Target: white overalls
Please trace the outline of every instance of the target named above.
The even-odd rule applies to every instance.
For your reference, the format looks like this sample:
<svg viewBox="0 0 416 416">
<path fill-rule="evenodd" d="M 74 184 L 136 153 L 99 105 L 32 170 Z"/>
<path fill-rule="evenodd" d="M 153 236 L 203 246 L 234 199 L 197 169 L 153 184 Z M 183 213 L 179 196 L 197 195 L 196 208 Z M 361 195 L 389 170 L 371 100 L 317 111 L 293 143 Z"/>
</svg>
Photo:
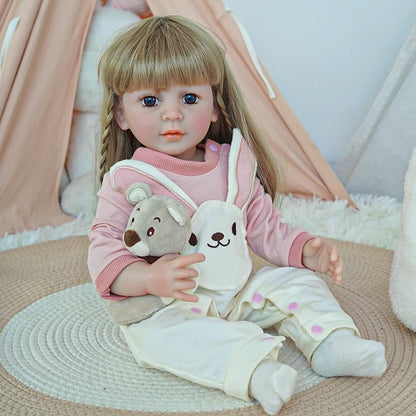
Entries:
<svg viewBox="0 0 416 416">
<path fill-rule="evenodd" d="M 199 297 L 197 304 L 175 300 L 146 320 L 121 328 L 135 358 L 141 365 L 169 372 L 202 385 L 218 388 L 235 397 L 249 400 L 248 388 L 251 376 L 257 365 L 267 356 L 276 358 L 285 336 L 290 337 L 309 361 L 317 346 L 333 331 L 340 328 L 349 328 L 360 334 L 351 318 L 345 314 L 321 278 L 307 269 L 265 267 L 256 273 L 252 269 L 252 263 L 245 238 L 246 232 L 243 221 L 243 213 L 249 200 L 250 194 L 242 206 L 235 205 L 239 188 L 237 177 L 237 159 L 243 142 L 238 130 L 234 135 L 229 157 L 228 195 L 225 202 L 213 200 L 207 201 L 198 206 L 175 184 L 158 169 L 139 161 L 128 161 L 129 167 L 143 171 L 179 197 L 195 210 L 192 219 L 193 236 L 181 254 L 201 252 L 206 256 L 206 261 L 195 266 L 199 271 L 198 285 L 195 292 Z M 279 337 L 264 333 L 262 328 L 276 327 Z"/>
</svg>

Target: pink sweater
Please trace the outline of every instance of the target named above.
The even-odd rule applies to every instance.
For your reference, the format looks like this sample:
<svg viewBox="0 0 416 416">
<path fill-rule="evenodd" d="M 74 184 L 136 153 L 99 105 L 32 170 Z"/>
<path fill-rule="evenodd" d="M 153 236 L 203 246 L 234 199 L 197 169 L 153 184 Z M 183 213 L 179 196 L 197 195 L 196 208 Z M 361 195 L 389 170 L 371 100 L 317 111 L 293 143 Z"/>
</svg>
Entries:
<svg viewBox="0 0 416 416">
<path fill-rule="evenodd" d="M 123 245 L 122 238 L 132 207 L 122 191 L 130 184 L 126 183 L 121 187 L 111 183 L 109 172 L 104 177 L 102 187 L 98 193 L 99 200 L 96 215 L 89 236 L 91 242 L 88 257 L 88 265 L 91 276 L 101 297 L 114 300 L 123 298 L 110 292 L 110 287 L 121 271 L 133 262 L 144 260 L 132 255 Z M 292 227 L 281 222 L 281 214 L 273 205 L 270 197 L 256 178 L 251 198 L 244 213 L 244 220 L 247 231 L 247 242 L 255 253 L 278 266 L 304 267 L 301 261 L 303 246 L 312 237 L 302 229 Z M 225 144 L 221 145 L 208 139 L 205 147 L 205 160 L 201 162 L 186 161 L 142 147 L 136 150 L 132 159 L 143 161 L 156 167 L 183 189 L 198 206 L 206 200 L 225 200 L 227 193 L 227 177 L 229 145 Z M 141 175 L 140 181 L 149 184 L 153 193 L 164 193 L 171 196 L 151 178 Z M 136 173 L 130 183 L 139 181 Z M 246 145 L 243 151 L 250 152 Z M 247 181 L 247 186 L 252 185 Z"/>
</svg>

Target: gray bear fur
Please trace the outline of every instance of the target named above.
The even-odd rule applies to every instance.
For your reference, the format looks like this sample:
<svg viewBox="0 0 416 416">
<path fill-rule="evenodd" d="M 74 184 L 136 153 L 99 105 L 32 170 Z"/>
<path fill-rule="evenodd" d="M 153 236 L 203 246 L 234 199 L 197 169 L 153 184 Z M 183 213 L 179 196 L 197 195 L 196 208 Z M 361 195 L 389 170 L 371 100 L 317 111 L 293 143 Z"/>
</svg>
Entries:
<svg viewBox="0 0 416 416">
<path fill-rule="evenodd" d="M 133 209 L 129 218 L 126 229 L 123 235 L 123 241 L 126 247 L 132 254 L 145 258 L 150 264 L 166 253 L 179 253 L 189 239 L 191 232 L 191 222 L 189 213 L 183 205 L 171 198 L 159 195 L 152 195 L 150 188 L 146 183 L 134 183 L 127 190 L 126 197 L 132 204 L 136 204 Z M 130 297 L 120 301 L 110 301 L 108 310 L 111 318 L 116 324 L 127 325 L 138 322 L 151 316 L 157 311 L 163 308 L 167 304 L 160 297 L 151 295 L 135 297 Z"/>
</svg>

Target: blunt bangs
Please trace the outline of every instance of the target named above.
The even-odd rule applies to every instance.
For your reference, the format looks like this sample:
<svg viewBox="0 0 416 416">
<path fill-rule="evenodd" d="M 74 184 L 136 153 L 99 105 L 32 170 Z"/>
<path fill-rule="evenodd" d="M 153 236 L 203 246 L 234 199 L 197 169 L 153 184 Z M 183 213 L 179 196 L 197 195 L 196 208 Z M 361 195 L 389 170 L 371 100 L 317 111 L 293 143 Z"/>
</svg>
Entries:
<svg viewBox="0 0 416 416">
<path fill-rule="evenodd" d="M 176 17 L 162 17 L 146 19 L 118 36 L 104 54 L 100 63 L 100 71 L 103 84 L 120 96 L 126 91 L 132 91 L 138 89 L 164 89 L 174 84 L 183 85 L 195 85 L 208 84 L 214 86 L 219 85 L 224 76 L 225 71 L 224 62 L 224 53 L 212 37 L 204 30 L 194 25 L 189 24 L 187 20 Z"/>
</svg>

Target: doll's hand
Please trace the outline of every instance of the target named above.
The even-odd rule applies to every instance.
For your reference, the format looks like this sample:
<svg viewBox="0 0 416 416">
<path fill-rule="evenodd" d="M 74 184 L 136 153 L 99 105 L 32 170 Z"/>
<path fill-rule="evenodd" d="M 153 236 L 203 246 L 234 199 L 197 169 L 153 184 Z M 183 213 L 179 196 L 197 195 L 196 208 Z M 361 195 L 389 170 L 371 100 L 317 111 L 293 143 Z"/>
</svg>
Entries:
<svg viewBox="0 0 416 416">
<path fill-rule="evenodd" d="M 189 255 L 169 254 L 161 257 L 150 266 L 150 275 L 148 279 L 147 287 L 149 293 L 161 297 L 172 297 L 179 300 L 194 302 L 198 302 L 198 296 L 186 293 L 186 290 L 194 289 L 196 286 L 195 278 L 198 278 L 198 271 L 194 268 L 187 266 L 205 261 L 205 256 L 200 253 L 191 254 Z"/>
<path fill-rule="evenodd" d="M 332 278 L 336 284 L 340 284 L 341 282 L 343 270 L 343 262 L 338 252 L 337 248 L 328 242 L 319 238 L 308 240 L 303 249 L 302 260 L 303 265 L 309 269 L 325 274 Z"/>
</svg>

